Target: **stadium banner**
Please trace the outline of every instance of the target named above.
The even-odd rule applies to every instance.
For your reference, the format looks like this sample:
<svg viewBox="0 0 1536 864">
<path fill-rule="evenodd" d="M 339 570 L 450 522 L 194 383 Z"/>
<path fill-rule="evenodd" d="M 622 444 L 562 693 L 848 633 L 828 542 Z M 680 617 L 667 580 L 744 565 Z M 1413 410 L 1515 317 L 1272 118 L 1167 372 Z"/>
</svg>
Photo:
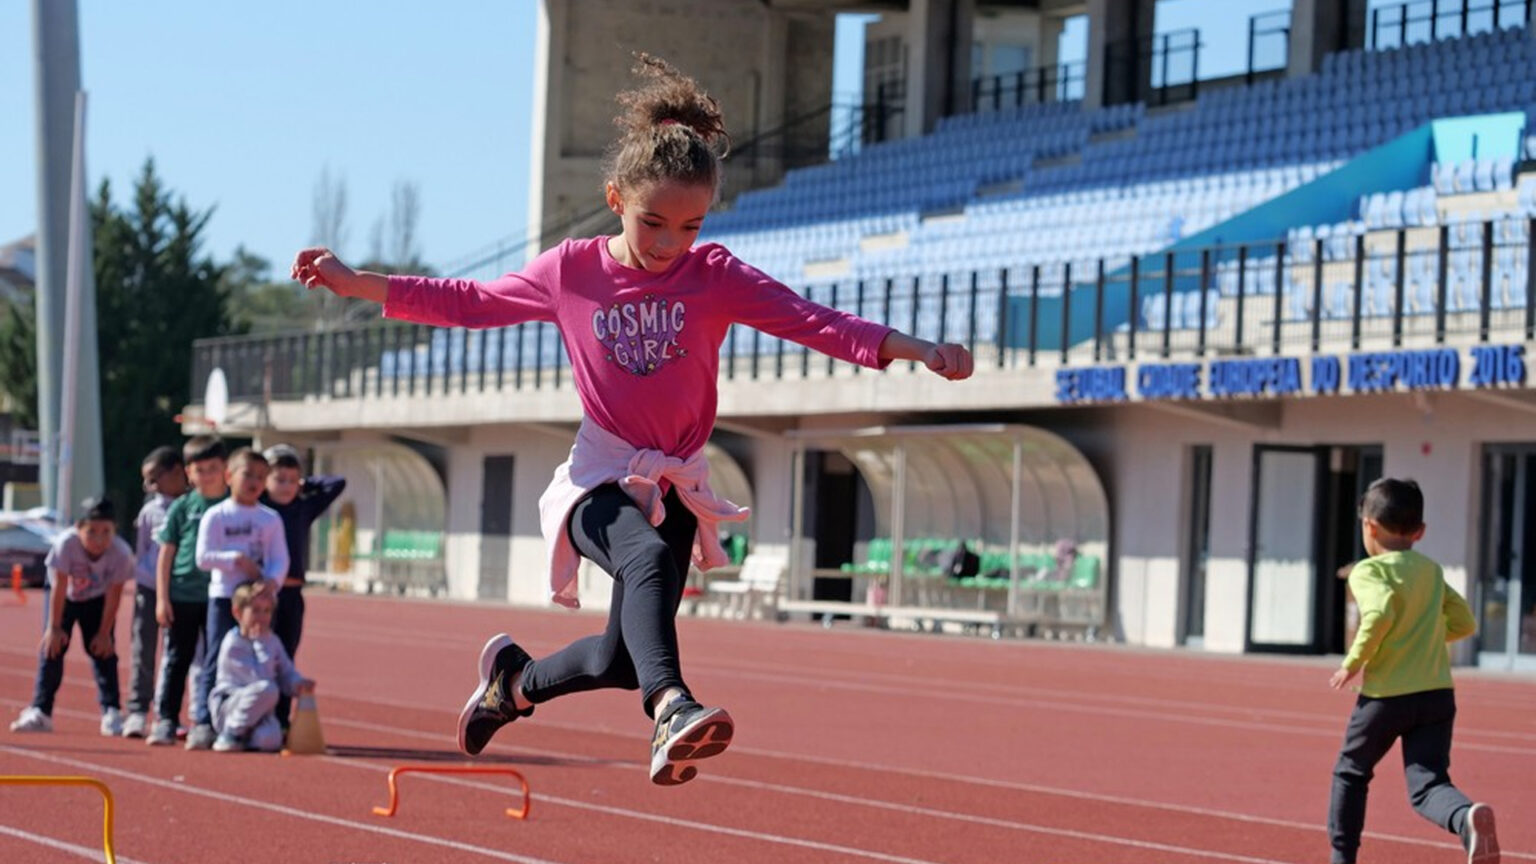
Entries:
<svg viewBox="0 0 1536 864">
<path fill-rule="evenodd" d="M 1085 404 L 1156 400 L 1255 399 L 1295 396 L 1524 387 L 1527 382 L 1523 344 L 1477 345 L 1462 350 L 1446 347 L 1426 349 L 1254 358 L 1223 358 L 1204 361 L 1064 367 L 1056 371 L 1054 400 L 1059 404 Z"/>
</svg>

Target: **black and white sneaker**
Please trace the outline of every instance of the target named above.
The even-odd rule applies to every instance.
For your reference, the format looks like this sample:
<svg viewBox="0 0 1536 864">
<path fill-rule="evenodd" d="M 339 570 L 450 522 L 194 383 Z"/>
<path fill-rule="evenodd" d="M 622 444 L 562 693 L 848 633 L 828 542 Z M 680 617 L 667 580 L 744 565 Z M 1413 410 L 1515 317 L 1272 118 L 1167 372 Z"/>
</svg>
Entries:
<svg viewBox="0 0 1536 864">
<path fill-rule="evenodd" d="M 653 783 L 670 786 L 686 783 L 697 775 L 697 767 L 689 763 L 718 755 L 728 747 L 734 734 L 734 722 L 724 708 L 708 708 L 688 698 L 673 700 L 657 717 L 653 736 L 650 775 Z"/>
<path fill-rule="evenodd" d="M 498 729 L 520 717 L 530 716 L 535 709 L 531 706 L 523 711 L 516 710 L 510 688 L 532 658 L 505 634 L 498 634 L 490 639 L 483 648 L 479 660 L 480 683 L 461 712 L 458 728 L 458 746 L 467 755 L 477 755 L 485 748 Z"/>
<path fill-rule="evenodd" d="M 1501 857 L 1498 843 L 1493 809 L 1487 804 L 1477 803 L 1472 805 L 1466 816 L 1463 831 L 1469 864 L 1499 864 Z"/>
</svg>

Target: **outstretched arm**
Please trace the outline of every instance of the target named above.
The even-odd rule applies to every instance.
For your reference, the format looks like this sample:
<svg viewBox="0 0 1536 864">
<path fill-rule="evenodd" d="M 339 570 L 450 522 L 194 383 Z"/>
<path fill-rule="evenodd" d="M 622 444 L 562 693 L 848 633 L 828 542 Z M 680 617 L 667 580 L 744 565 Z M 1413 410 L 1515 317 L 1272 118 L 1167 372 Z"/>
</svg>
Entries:
<svg viewBox="0 0 1536 864">
<path fill-rule="evenodd" d="M 340 296 L 368 300 L 382 305 L 388 297 L 388 283 L 386 275 L 365 271 L 355 270 L 345 264 L 329 249 L 322 247 L 312 247 L 299 251 L 291 270 L 291 277 L 310 289 L 325 287 Z"/>
<path fill-rule="evenodd" d="M 385 317 L 438 326 L 459 326 L 473 328 L 501 327 L 531 321 L 552 321 L 554 306 L 550 286 L 558 284 L 558 250 L 550 250 L 534 260 L 522 273 L 511 273 L 485 283 L 471 279 L 389 275 L 354 270 L 340 261 L 331 250 L 316 246 L 299 251 L 292 268 L 292 277 L 309 288 L 323 287 L 340 296 L 358 298 L 383 305 Z"/>
<path fill-rule="evenodd" d="M 951 343 L 934 343 L 893 330 L 886 335 L 879 347 L 879 356 L 882 361 L 897 360 L 922 361 L 932 372 L 950 380 L 961 380 L 969 377 L 973 371 L 973 360 L 969 351 L 963 346 Z"/>
<path fill-rule="evenodd" d="M 882 368 L 893 360 L 921 361 L 933 372 L 953 381 L 971 376 L 974 367 L 969 351 L 958 344 L 938 344 L 896 331 L 892 328 L 816 302 L 799 295 L 779 281 L 719 249 L 711 261 L 724 289 L 731 292 L 733 320 L 849 362 Z"/>
</svg>

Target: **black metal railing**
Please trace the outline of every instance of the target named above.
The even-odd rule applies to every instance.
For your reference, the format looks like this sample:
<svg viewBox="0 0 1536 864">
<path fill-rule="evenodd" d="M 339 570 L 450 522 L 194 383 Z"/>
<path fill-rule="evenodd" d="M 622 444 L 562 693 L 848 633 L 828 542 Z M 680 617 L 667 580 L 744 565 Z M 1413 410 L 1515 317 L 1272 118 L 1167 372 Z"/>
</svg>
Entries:
<svg viewBox="0 0 1536 864">
<path fill-rule="evenodd" d="M 875 144 L 904 137 L 906 87 L 905 80 L 893 79 L 877 83 L 872 92 L 866 91 L 861 104 L 853 108 L 856 120 L 850 124 L 858 129 L 858 136 L 850 136 L 849 141 L 857 141 L 862 145 Z"/>
<path fill-rule="evenodd" d="M 1289 61 L 1289 47 L 1291 10 L 1279 10 L 1273 12 L 1256 14 L 1249 17 L 1245 79 L 1245 83 L 1251 85 L 1260 73 L 1287 68 Z"/>
<path fill-rule="evenodd" d="M 786 171 L 816 165 L 858 149 L 858 141 L 883 134 L 892 117 L 898 125 L 901 114 L 899 87 L 887 94 L 883 89 L 874 100 L 861 105 L 845 105 L 830 102 L 788 119 L 783 124 L 734 143 L 725 161 L 721 198 L 729 201 L 741 193 L 778 182 Z M 500 275 L 518 267 L 541 248 L 565 236 L 585 236 L 616 227 L 618 223 L 606 204 L 599 204 L 544 226 L 540 239 L 531 238 L 526 231 L 504 237 L 450 262 L 441 271 L 448 276 L 470 276 Z"/>
<path fill-rule="evenodd" d="M 1190 28 L 1144 37 L 1123 40 L 1107 45 L 1106 53 L 1104 105 L 1131 101 L 1142 101 L 1151 107 L 1193 100 L 1198 94 L 1200 75 L 1200 56 L 1202 45 L 1199 29 Z"/>
<path fill-rule="evenodd" d="M 971 108 L 976 112 L 997 111 L 1009 107 L 1018 107 L 1028 104 L 1079 100 L 1083 98 L 1086 81 L 1086 63 L 1080 61 L 1026 69 L 1008 74 L 977 77 L 971 81 Z"/>
<path fill-rule="evenodd" d="M 1348 349 L 1440 345 L 1448 340 L 1536 339 L 1536 220 L 1507 218 L 1496 221 L 1168 251 L 1133 257 L 843 281 L 804 286 L 801 293 L 817 302 L 885 323 L 928 340 L 960 342 L 976 353 L 978 364 L 997 368 L 1204 356 L 1268 356 L 1314 352 L 1327 345 Z M 233 401 L 264 402 L 310 398 L 367 399 L 569 388 L 570 364 L 554 325 L 538 322 L 482 331 L 380 322 L 326 332 L 203 339 L 194 344 L 193 393 L 200 393 L 211 369 L 223 369 Z M 721 379 L 807 379 L 839 374 L 872 374 L 737 324 L 721 348 Z"/>
<path fill-rule="evenodd" d="M 1521 26 L 1530 20 L 1532 0 L 1410 0 L 1401 3 L 1379 6 L 1371 11 L 1368 47 L 1378 50 L 1399 47 L 1418 42 L 1427 42 L 1505 28 Z"/>
</svg>

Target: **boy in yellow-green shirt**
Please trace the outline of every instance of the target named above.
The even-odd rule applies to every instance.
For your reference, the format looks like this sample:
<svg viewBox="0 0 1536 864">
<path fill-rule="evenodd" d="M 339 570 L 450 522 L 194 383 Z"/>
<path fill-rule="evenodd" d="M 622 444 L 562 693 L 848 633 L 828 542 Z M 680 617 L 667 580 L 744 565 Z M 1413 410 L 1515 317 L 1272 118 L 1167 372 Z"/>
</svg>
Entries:
<svg viewBox="0 0 1536 864">
<path fill-rule="evenodd" d="M 1421 816 L 1461 837 L 1470 864 L 1498 864 L 1500 859 L 1492 807 L 1471 801 L 1452 784 L 1448 775 L 1453 725 L 1456 710 L 1447 643 L 1470 636 L 1477 629 L 1468 603 L 1445 582 L 1440 565 L 1411 548 L 1424 534 L 1422 493 L 1414 481 L 1383 478 L 1370 485 L 1360 504 L 1363 543 L 1370 557 L 1354 566 L 1348 583 L 1360 609 L 1360 625 L 1348 654 L 1328 683 L 1337 690 L 1363 672 L 1357 702 L 1347 725 L 1344 743 L 1334 770 L 1328 823 L 1334 864 L 1354 864 L 1364 824 L 1368 786 L 1375 766 L 1400 738 L 1410 802 Z"/>
</svg>

